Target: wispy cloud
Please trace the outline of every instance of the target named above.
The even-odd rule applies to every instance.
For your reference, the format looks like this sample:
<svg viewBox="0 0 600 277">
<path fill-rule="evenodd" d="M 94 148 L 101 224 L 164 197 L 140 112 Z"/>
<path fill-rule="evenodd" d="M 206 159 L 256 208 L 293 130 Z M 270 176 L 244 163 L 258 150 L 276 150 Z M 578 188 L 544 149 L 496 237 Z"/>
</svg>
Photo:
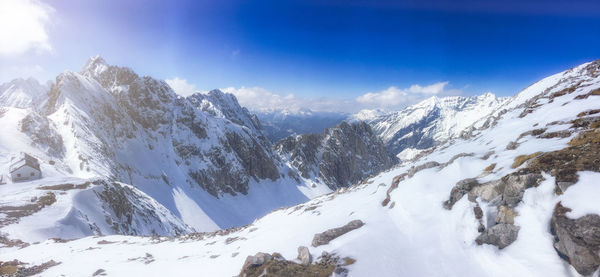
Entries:
<svg viewBox="0 0 600 277">
<path fill-rule="evenodd" d="M 52 50 L 48 35 L 47 28 L 50 23 L 51 15 L 55 9 L 37 0 L 1 0 L 0 5 L 0 55 L 18 55 L 32 50 L 40 52 L 47 52 Z"/>
<path fill-rule="evenodd" d="M 442 94 L 460 94 L 460 91 L 456 90 L 445 90 L 449 82 L 440 82 L 425 86 L 414 84 L 407 88 L 400 88 L 393 86 L 378 92 L 369 92 L 356 98 L 357 102 L 369 108 L 391 108 L 414 103 L 430 96 Z"/>
<path fill-rule="evenodd" d="M 275 93 L 260 87 L 242 87 L 238 88 L 232 87 L 221 89 L 222 91 L 234 94 L 241 105 L 253 110 L 265 111 L 286 109 L 294 111 L 302 109 L 309 109 L 315 111 L 356 112 L 365 109 L 378 109 L 395 110 L 418 102 L 434 95 L 444 96 L 449 95 L 460 95 L 462 91 L 454 89 L 447 89 L 449 82 L 439 82 L 433 84 L 424 86 L 416 84 L 406 88 L 400 88 L 393 86 L 378 92 L 368 92 L 354 99 L 316 98 L 309 98 L 299 97 L 293 94 L 285 94 Z"/>
<path fill-rule="evenodd" d="M 186 79 L 181 79 L 177 77 L 172 78 L 174 79 L 167 79 L 165 80 L 170 87 L 178 94 L 183 96 L 187 96 L 191 95 L 197 91 L 195 85 L 188 83 Z"/>
</svg>

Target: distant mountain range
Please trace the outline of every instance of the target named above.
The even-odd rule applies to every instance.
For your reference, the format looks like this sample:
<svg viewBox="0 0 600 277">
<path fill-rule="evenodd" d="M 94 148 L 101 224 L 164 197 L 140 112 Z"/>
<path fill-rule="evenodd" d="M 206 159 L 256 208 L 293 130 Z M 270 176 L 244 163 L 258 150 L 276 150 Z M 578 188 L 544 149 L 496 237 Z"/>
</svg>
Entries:
<svg viewBox="0 0 600 277">
<path fill-rule="evenodd" d="M 485 117 L 504 103 L 509 98 L 499 98 L 490 92 L 482 95 L 466 97 L 461 96 L 439 97 L 433 96 L 399 111 L 391 112 L 380 109 L 368 110 L 363 110 L 355 114 L 315 112 L 304 110 L 297 112 L 292 112 L 285 110 L 265 112 L 255 112 L 263 125 L 265 134 L 274 143 L 287 136 L 292 135 L 315 133 L 322 133 L 324 129 L 338 124 L 343 121 L 352 122 L 366 122 L 383 141 L 389 153 L 403 159 L 410 159 L 423 150 L 430 148 L 446 140 L 457 136 L 466 128 L 481 118 Z"/>
<path fill-rule="evenodd" d="M 11 84 L 7 86 L 18 101 L 6 97 L 0 111 L 0 169 L 6 170 L 17 152 L 25 151 L 38 158 L 44 179 L 0 185 L 0 269 L 2 273 L 53 276 L 128 275 L 145 276 L 491 276 L 597 276 L 600 265 L 600 185 L 600 59 L 539 80 L 511 98 L 498 98 L 490 94 L 472 97 L 431 98 L 403 110 L 354 124 L 344 122 L 319 133 L 288 136 L 273 145 L 262 132 L 260 120 L 239 105 L 233 96 L 216 91 L 179 98 L 163 81 L 138 76 L 127 68 L 110 66 L 99 58 L 93 58 L 80 73 L 66 72 L 58 76 L 40 102 L 34 99 L 40 94 Z M 388 151 L 403 151 L 428 149 L 396 165 Z"/>
<path fill-rule="evenodd" d="M 0 125 L 4 127 L 0 135 L 0 168 L 8 168 L 11 157 L 24 151 L 40 159 L 44 185 L 52 187 L 82 183 L 99 184 L 79 186 L 66 196 L 56 198 L 59 217 L 40 218 L 36 221 L 11 222 L 11 228 L 26 230 L 31 238 L 58 237 L 69 238 L 100 234 L 173 235 L 194 231 L 210 231 L 247 224 L 276 208 L 297 204 L 324 193 L 359 182 L 364 178 L 392 166 L 389 156 L 363 154 L 361 161 L 351 160 L 321 159 L 321 155 L 331 157 L 341 154 L 353 156 L 370 147 L 383 147 L 382 141 L 373 136 L 368 126 L 346 128 L 349 124 L 340 125 L 340 132 L 327 124 L 338 142 L 350 141 L 335 148 L 320 148 L 317 167 L 342 167 L 352 171 L 352 175 L 337 180 L 333 170 L 324 171 L 319 176 L 302 174 L 301 169 L 286 158 L 291 155 L 280 149 L 275 151 L 258 117 L 239 105 L 235 96 L 217 90 L 180 97 L 163 81 L 137 74 L 129 68 L 109 65 L 100 56 L 89 59 L 80 72 L 67 71 L 57 76 L 55 81 L 45 87 L 32 79 L 18 79 L 0 86 Z M 33 198 L 42 196 L 43 191 L 33 189 L 15 197 Z M 93 209 L 87 203 L 98 203 Z M 148 223 L 131 225 L 134 221 Z M 153 215 L 152 210 L 161 211 Z"/>
</svg>

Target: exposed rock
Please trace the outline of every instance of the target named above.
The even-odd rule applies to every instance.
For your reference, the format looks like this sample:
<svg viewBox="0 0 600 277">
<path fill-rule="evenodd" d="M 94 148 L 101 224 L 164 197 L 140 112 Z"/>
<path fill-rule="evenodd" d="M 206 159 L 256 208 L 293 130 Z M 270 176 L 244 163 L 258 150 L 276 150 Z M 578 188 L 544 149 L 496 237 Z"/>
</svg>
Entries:
<svg viewBox="0 0 600 277">
<path fill-rule="evenodd" d="M 543 179 L 543 177 L 541 174 L 532 172 L 528 169 L 523 169 L 516 172 L 510 174 L 502 178 L 502 182 L 506 184 L 502 197 L 502 203 L 511 207 L 515 207 L 522 199 L 525 190 L 532 187 L 537 187 Z"/>
<path fill-rule="evenodd" d="M 351 231 L 360 228 L 365 224 L 360 220 L 354 220 L 341 227 L 330 229 L 324 232 L 315 235 L 312 242 L 312 246 L 315 247 L 328 244 L 330 241 Z"/>
<path fill-rule="evenodd" d="M 343 267 L 352 264 L 347 261 L 354 261 L 354 259 L 348 258 L 341 260 L 338 256 L 327 254 L 322 255 L 316 263 L 300 264 L 287 260 L 277 253 L 270 255 L 263 253 L 258 253 L 257 255 L 248 257 L 238 277 L 280 276 L 311 277 L 347 276 L 348 270 Z"/>
<path fill-rule="evenodd" d="M 441 165 L 439 163 L 434 161 L 430 161 L 415 167 L 411 167 L 407 173 L 408 173 L 408 177 L 411 178 L 418 172 L 422 170 L 439 166 Z"/>
<path fill-rule="evenodd" d="M 473 209 L 476 219 L 482 219 L 483 217 L 483 212 L 480 206 L 478 205 Z"/>
<path fill-rule="evenodd" d="M 389 202 L 391 200 L 391 196 L 390 193 L 397 188 L 400 182 L 403 181 L 408 174 L 407 173 L 403 173 L 403 174 L 396 176 L 393 178 L 392 183 L 386 192 L 386 197 L 382 202 L 382 206 L 386 206 Z"/>
<path fill-rule="evenodd" d="M 600 216 L 595 214 L 586 215 L 577 219 L 570 219 L 565 215 L 572 210 L 558 203 L 555 208 L 552 218 L 551 225 L 552 232 L 555 237 L 554 247 L 561 257 L 565 258 L 581 275 L 589 275 L 596 271 L 600 265 Z"/>
<path fill-rule="evenodd" d="M 246 271 L 251 268 L 260 266 L 273 259 L 273 256 L 269 254 L 261 252 L 259 252 L 255 255 L 251 255 L 247 257 L 242 268 L 241 272 L 239 276 L 247 276 Z"/>
<path fill-rule="evenodd" d="M 43 149 L 49 154 L 55 157 L 63 157 L 65 151 L 62 137 L 56 130 L 51 121 L 34 111 L 33 111 L 23 118 L 20 123 L 21 131 L 29 136 L 34 144 L 40 148 Z"/>
<path fill-rule="evenodd" d="M 502 249 L 509 245 L 517 239 L 518 234 L 520 227 L 510 224 L 498 224 L 489 228 L 484 232 L 476 238 L 476 243 L 480 245 L 485 243 L 497 246 Z"/>
<path fill-rule="evenodd" d="M 504 191 L 505 187 L 505 183 L 501 180 L 496 180 L 484 183 L 471 189 L 468 196 L 470 201 L 475 201 L 478 197 L 488 202 L 492 201 L 501 195 Z"/>
<path fill-rule="evenodd" d="M 518 214 L 517 212 L 510 208 L 504 205 L 502 205 L 498 207 L 498 212 L 495 220 L 497 224 L 514 224 L 514 219 Z"/>
<path fill-rule="evenodd" d="M 298 246 L 298 258 L 301 262 L 301 264 L 306 265 L 312 263 L 312 256 L 310 253 L 308 248 L 304 246 L 300 246 L 299 248 Z"/>
<path fill-rule="evenodd" d="M 577 171 L 589 171 L 600 172 L 600 118 L 592 117 L 585 117 L 572 121 L 573 128 L 593 128 L 590 130 L 581 132 L 569 142 L 569 147 L 559 150 L 545 153 L 530 161 L 528 167 L 535 171 L 539 172 L 543 171 L 549 173 L 555 177 L 556 187 L 556 192 L 560 194 L 564 192 L 570 185 L 578 181 Z"/>
<path fill-rule="evenodd" d="M 382 141 L 374 134 L 369 125 L 363 122 L 351 124 L 343 122 L 335 127 L 326 129 L 323 134 L 310 134 L 288 137 L 278 142 L 274 147 L 279 155 L 289 160 L 292 166 L 297 169 L 303 178 L 318 178 L 330 188 L 334 190 L 341 187 L 346 187 L 357 183 L 369 176 L 380 172 L 391 167 L 396 161 L 395 157 L 388 154 Z"/>
<path fill-rule="evenodd" d="M 453 205 L 460 200 L 463 196 L 471 191 L 471 189 L 479 185 L 478 181 L 474 178 L 470 178 L 459 181 L 451 191 L 449 200 L 445 201 L 443 204 L 444 208 L 448 209 L 448 210 L 452 209 Z"/>
</svg>

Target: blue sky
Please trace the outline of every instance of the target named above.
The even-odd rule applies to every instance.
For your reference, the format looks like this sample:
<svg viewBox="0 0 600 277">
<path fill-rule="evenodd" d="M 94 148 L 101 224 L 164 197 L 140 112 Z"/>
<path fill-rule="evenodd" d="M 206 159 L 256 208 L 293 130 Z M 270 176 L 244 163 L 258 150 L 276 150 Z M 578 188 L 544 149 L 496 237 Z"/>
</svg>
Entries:
<svg viewBox="0 0 600 277">
<path fill-rule="evenodd" d="M 311 105 L 311 99 L 357 99 L 369 92 L 374 94 L 396 89 L 394 96 L 407 99 L 394 102 L 400 107 L 431 95 L 472 95 L 490 91 L 502 96 L 512 95 L 536 80 L 579 64 L 600 58 L 600 1 L 491 1 L 485 0 L 423 1 L 142 1 L 3 0 L 8 3 L 17 1 L 40 7 L 42 15 L 31 16 L 46 35 L 45 39 L 31 35 L 33 43 L 22 50 L 3 51 L 0 44 L 0 83 L 19 76 L 31 75 L 45 81 L 67 69 L 77 71 L 89 56 L 99 54 L 112 64 L 129 66 L 137 72 L 159 78 L 185 80 L 178 83 L 200 90 L 226 88 L 240 97 L 241 93 L 253 94 L 258 98 L 270 97 L 289 98 L 304 105 Z M 440 90 L 429 93 L 410 88 L 415 85 L 423 87 L 444 84 Z M 1 29 L 18 28 L 0 19 Z M 364 107 L 377 107 L 375 102 Z M 274 101 L 275 105 L 288 102 Z M 13 9 L 9 4 L 3 10 Z"/>
</svg>

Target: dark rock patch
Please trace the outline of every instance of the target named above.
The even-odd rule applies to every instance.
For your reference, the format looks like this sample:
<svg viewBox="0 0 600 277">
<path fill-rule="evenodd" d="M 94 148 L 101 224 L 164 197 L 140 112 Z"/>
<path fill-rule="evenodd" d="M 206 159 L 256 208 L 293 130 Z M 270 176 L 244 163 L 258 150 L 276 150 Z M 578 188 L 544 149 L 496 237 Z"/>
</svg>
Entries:
<svg viewBox="0 0 600 277">
<path fill-rule="evenodd" d="M 582 275 L 589 275 L 596 271 L 600 265 L 600 216 L 595 214 L 586 215 L 577 219 L 570 219 L 565 215 L 572 210 L 559 203 L 555 207 L 551 222 L 551 229 L 555 239 L 554 247 L 560 256 L 566 260 Z"/>
<path fill-rule="evenodd" d="M 354 220 L 341 227 L 330 229 L 324 232 L 315 235 L 312 242 L 312 246 L 315 247 L 328 244 L 330 241 L 335 239 L 351 231 L 360 228 L 365 224 L 360 220 Z"/>
<path fill-rule="evenodd" d="M 479 245 L 485 244 L 489 244 L 497 246 L 501 249 L 505 248 L 517 239 L 518 234 L 520 227 L 516 226 L 512 224 L 497 224 L 487 229 L 480 235 L 476 239 L 476 243 Z"/>
<path fill-rule="evenodd" d="M 453 205 L 460 200 L 463 196 L 471 191 L 475 187 L 479 185 L 479 182 L 474 178 L 469 178 L 460 181 L 452 188 L 449 199 L 443 203 L 444 208 L 448 209 L 448 210 L 452 209 Z"/>
<path fill-rule="evenodd" d="M 256 277 L 260 276 L 269 277 L 281 276 L 316 277 L 331 277 L 334 273 L 338 276 L 346 276 L 349 271 L 343 267 L 355 263 L 354 259 L 348 257 L 341 259 L 335 255 L 332 255 L 325 252 L 320 256 L 316 262 L 312 263 L 304 263 L 300 264 L 287 260 L 278 253 L 269 254 L 260 252 L 255 255 L 248 256 L 238 277 Z"/>
</svg>

